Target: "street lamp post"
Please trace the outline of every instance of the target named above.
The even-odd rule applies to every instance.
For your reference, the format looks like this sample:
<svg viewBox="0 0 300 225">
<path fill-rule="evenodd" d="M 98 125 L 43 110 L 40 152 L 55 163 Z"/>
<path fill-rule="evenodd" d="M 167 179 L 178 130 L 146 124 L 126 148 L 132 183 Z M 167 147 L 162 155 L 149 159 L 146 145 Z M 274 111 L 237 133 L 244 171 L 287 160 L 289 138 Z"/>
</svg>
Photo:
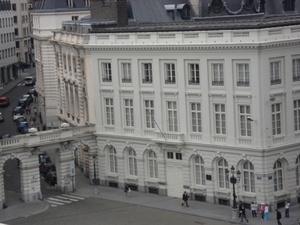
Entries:
<svg viewBox="0 0 300 225">
<path fill-rule="evenodd" d="M 235 191 L 235 184 L 239 182 L 240 180 L 241 172 L 238 170 L 236 173 L 237 177 L 234 176 L 235 172 L 235 168 L 232 166 L 230 170 L 230 171 L 232 175 L 229 180 L 230 182 L 233 186 L 233 199 L 232 214 L 232 218 L 234 219 L 238 218 L 238 212 L 237 214 L 238 209 L 237 207 L 236 196 L 237 198 Z M 227 168 L 225 172 L 228 179 L 229 174 L 229 170 Z"/>
</svg>

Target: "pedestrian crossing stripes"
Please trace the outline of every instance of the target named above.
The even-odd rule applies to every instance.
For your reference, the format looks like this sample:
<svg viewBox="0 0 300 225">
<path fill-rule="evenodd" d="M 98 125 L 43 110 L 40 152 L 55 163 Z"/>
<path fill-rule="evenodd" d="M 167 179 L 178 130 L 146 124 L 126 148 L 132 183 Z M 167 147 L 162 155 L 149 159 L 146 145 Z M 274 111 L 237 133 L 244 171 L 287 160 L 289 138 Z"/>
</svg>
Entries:
<svg viewBox="0 0 300 225">
<path fill-rule="evenodd" d="M 47 198 L 46 200 L 49 204 L 50 202 L 51 207 L 55 207 L 63 205 L 68 204 L 75 202 L 77 202 L 81 200 L 84 200 L 85 198 L 77 196 L 65 194 L 63 194 L 61 195 Z"/>
</svg>

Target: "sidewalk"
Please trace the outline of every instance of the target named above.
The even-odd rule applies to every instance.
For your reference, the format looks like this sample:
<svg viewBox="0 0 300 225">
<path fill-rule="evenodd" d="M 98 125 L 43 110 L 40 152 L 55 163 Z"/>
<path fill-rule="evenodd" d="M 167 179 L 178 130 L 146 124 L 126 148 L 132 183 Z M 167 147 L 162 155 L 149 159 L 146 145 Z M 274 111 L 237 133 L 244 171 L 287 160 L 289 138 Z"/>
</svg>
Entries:
<svg viewBox="0 0 300 225">
<path fill-rule="evenodd" d="M 155 194 L 143 193 L 132 191 L 130 198 L 125 196 L 125 194 L 122 189 L 112 188 L 113 187 L 91 186 L 88 184 L 89 180 L 84 177 L 77 167 L 76 169 L 76 189 L 75 193 L 69 193 L 77 196 L 98 198 L 107 200 L 139 205 L 164 210 L 207 218 L 215 219 L 221 221 L 226 221 L 235 224 L 241 224 L 240 219 L 231 219 L 232 213 L 231 207 L 220 205 L 196 201 L 189 201 L 189 207 L 181 207 L 181 199 L 177 198 L 157 195 Z M 37 200 L 37 201 L 30 203 L 23 203 L 9 207 L 0 211 L 0 223 L 14 219 L 32 215 L 42 212 L 48 209 L 49 205 L 46 201 Z M 282 207 L 280 210 L 283 216 L 282 220 L 282 224 L 287 225 L 299 225 L 298 221 L 300 218 L 300 210 L 298 205 L 295 205 L 290 208 L 290 218 L 284 218 L 284 210 Z M 277 224 L 276 217 L 276 213 L 274 212 L 269 213 L 269 221 L 262 221 L 260 217 L 253 218 L 249 209 L 246 213 L 249 222 L 244 221 L 244 223 L 252 225 L 260 224 L 269 225 Z"/>
</svg>

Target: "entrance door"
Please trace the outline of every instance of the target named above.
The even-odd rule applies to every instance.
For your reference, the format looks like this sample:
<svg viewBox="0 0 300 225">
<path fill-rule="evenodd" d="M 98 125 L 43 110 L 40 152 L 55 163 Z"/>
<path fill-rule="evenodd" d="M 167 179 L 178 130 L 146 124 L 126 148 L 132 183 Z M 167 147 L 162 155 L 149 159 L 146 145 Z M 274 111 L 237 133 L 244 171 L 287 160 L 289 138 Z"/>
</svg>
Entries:
<svg viewBox="0 0 300 225">
<path fill-rule="evenodd" d="M 182 171 L 183 169 L 181 165 L 167 165 L 166 170 L 167 168 L 167 186 L 168 196 L 173 197 L 181 197 L 183 192 L 183 173 Z"/>
</svg>

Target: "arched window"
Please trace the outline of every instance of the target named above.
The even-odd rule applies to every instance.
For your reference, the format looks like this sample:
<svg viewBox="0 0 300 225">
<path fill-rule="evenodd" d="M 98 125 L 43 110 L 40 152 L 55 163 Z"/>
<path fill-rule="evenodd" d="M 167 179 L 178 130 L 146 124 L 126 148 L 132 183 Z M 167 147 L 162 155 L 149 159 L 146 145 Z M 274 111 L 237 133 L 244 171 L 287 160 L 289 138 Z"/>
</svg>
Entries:
<svg viewBox="0 0 300 225">
<path fill-rule="evenodd" d="M 151 178 L 158 178 L 158 170 L 157 157 L 155 152 L 154 151 L 150 151 L 148 154 L 148 156 L 149 176 Z"/>
<path fill-rule="evenodd" d="M 225 170 L 228 169 L 228 164 L 226 160 L 224 159 L 220 159 L 218 162 L 218 172 L 219 184 L 219 188 L 225 188 L 229 189 L 229 183 L 227 177 L 226 179 L 226 175 Z"/>
<path fill-rule="evenodd" d="M 274 168 L 273 166 L 274 172 L 274 192 L 283 190 L 283 166 L 281 161 L 277 160 L 274 164 Z"/>
<path fill-rule="evenodd" d="M 135 176 L 137 176 L 137 166 L 136 153 L 133 149 L 129 149 L 128 152 L 128 156 L 129 170 L 129 174 Z"/>
<path fill-rule="evenodd" d="M 205 171 L 203 158 L 199 156 L 198 156 L 194 158 L 194 162 L 195 182 L 197 185 L 205 185 Z"/>
<path fill-rule="evenodd" d="M 119 172 L 117 170 L 117 158 L 116 154 L 117 156 L 116 149 L 113 147 L 112 146 L 109 150 L 109 159 L 110 171 L 111 173 L 115 173 Z"/>
<path fill-rule="evenodd" d="M 296 160 L 296 185 L 299 186 L 300 184 L 300 155 L 299 155 Z"/>
<path fill-rule="evenodd" d="M 252 163 L 248 161 L 243 164 L 243 168 L 244 186 L 244 191 L 247 192 L 255 192 L 255 184 L 254 171 L 254 167 Z"/>
</svg>

